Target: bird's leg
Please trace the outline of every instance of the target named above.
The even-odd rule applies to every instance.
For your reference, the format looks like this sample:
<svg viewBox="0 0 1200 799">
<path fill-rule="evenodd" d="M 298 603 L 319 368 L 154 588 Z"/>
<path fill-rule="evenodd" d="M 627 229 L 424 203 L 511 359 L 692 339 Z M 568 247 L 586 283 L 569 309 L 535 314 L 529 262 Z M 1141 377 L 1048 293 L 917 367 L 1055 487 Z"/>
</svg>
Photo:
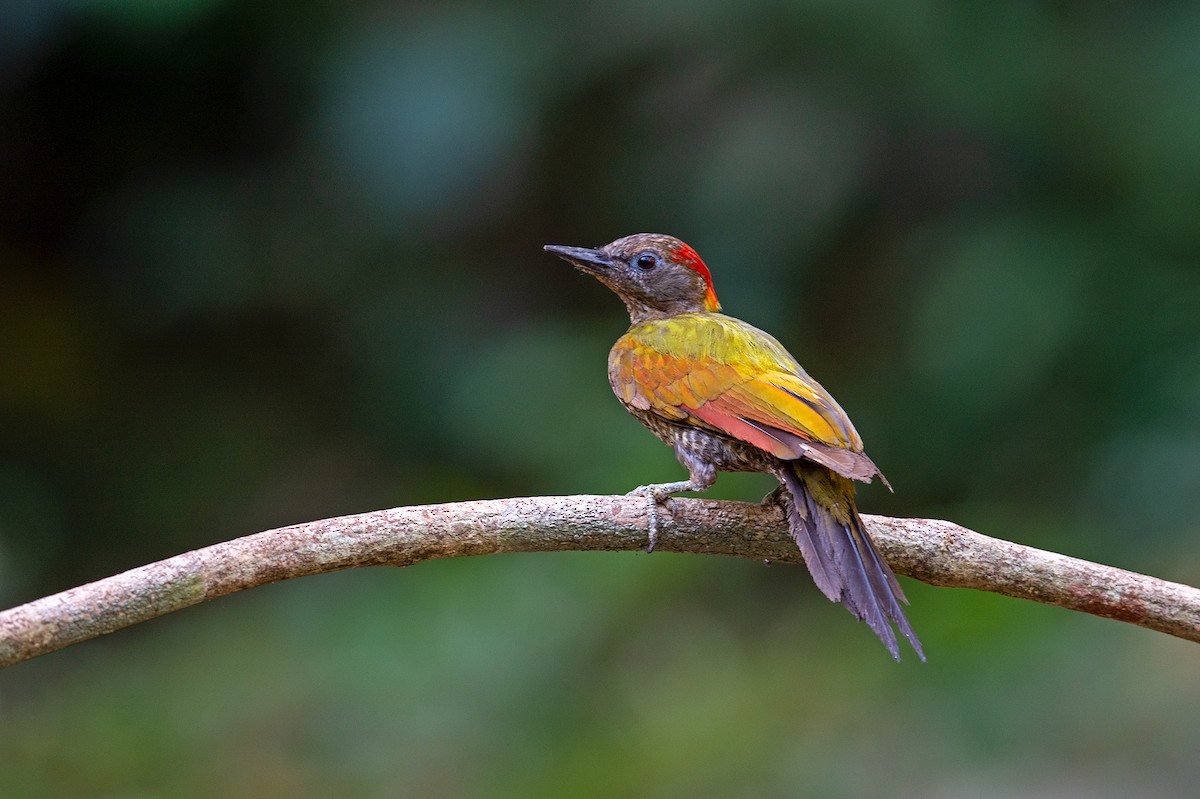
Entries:
<svg viewBox="0 0 1200 799">
<path fill-rule="evenodd" d="M 640 486 L 628 492 L 627 496 L 645 496 L 647 500 L 648 532 L 649 542 L 646 552 L 653 552 L 657 544 L 658 524 L 658 504 L 664 502 L 670 495 L 685 491 L 705 491 L 711 483 L 707 484 L 701 484 L 694 480 L 690 480 L 669 483 L 651 484 Z"/>
<path fill-rule="evenodd" d="M 651 552 L 656 548 L 659 524 L 657 505 L 665 500 L 672 494 L 684 491 L 704 492 L 715 482 L 717 473 L 716 467 L 698 453 L 677 442 L 675 447 L 677 459 L 689 471 L 689 479 L 685 481 L 640 486 L 629 493 L 631 495 L 644 495 L 647 499 L 648 526 L 649 543 L 646 552 Z"/>
</svg>

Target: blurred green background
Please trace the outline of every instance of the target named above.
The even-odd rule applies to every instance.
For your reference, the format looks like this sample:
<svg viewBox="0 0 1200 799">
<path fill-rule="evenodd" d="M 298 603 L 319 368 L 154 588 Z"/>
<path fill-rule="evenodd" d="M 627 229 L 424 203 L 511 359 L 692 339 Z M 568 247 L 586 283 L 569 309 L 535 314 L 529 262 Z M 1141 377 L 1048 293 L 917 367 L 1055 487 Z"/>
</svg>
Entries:
<svg viewBox="0 0 1200 799">
<path fill-rule="evenodd" d="M 605 354 L 627 320 L 611 293 L 540 250 L 542 243 L 598 245 L 633 231 L 667 231 L 692 243 L 711 265 L 725 309 L 775 333 L 848 410 L 897 492 L 861 491 L 865 511 L 948 518 L 988 533 L 1193 584 L 1200 583 L 1200 272 L 1200 5 L 1189 3 L 615 2 L 289 3 L 53 0 L 0 4 L 0 603 L 7 606 L 198 546 L 293 522 L 396 505 L 515 495 L 614 492 L 683 475 L 669 451 L 622 411 L 606 385 Z M 893 663 L 866 628 L 823 599 L 800 568 L 701 557 L 562 553 L 452 561 L 307 578 L 230 597 L 0 672 L 0 792 L 6 797 L 798 797 L 1172 797 L 1193 794 L 1200 774 L 1200 654 L 1195 645 L 1109 621 L 986 594 L 905 583 L 930 663 Z M 757 499 L 772 486 L 764 476 L 722 476 L 712 496 Z"/>
</svg>

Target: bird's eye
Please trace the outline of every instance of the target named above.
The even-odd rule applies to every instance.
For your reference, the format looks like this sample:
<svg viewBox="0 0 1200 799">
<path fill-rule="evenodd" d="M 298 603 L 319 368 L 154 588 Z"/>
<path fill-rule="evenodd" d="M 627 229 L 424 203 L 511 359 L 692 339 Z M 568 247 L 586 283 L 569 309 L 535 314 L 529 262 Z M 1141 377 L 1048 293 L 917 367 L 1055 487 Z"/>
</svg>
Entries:
<svg viewBox="0 0 1200 799">
<path fill-rule="evenodd" d="M 637 256 L 635 262 L 638 267 L 644 270 L 649 270 L 654 268 L 658 263 L 658 258 L 653 253 L 645 252 Z"/>
</svg>

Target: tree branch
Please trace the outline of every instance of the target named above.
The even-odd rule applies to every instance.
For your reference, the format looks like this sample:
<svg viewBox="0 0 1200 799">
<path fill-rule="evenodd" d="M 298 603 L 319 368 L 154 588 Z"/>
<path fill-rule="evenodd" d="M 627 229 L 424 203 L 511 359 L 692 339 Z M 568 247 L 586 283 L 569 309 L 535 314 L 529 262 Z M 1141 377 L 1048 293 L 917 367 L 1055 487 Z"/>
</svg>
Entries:
<svg viewBox="0 0 1200 799">
<path fill-rule="evenodd" d="M 405 566 L 431 559 L 508 552 L 604 550 L 636 550 L 646 547 L 646 505 L 641 497 L 571 496 L 488 500 L 396 508 L 290 526 L 235 539 L 153 563 L 0 612 L 0 668 L 220 596 L 280 580 L 355 567 L 378 565 Z M 946 521 L 865 516 L 868 530 L 895 571 L 934 585 L 980 589 L 1113 618 L 1200 643 L 1200 590 L 1186 586 L 985 536 Z M 659 535 L 658 550 L 801 562 L 778 506 L 676 498 Z"/>
</svg>

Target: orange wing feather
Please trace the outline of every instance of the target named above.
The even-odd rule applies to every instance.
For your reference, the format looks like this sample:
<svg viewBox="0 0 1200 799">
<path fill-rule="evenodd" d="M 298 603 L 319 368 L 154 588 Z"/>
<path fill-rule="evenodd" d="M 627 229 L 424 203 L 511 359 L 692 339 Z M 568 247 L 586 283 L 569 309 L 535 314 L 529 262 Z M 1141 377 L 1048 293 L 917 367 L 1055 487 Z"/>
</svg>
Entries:
<svg viewBox="0 0 1200 799">
<path fill-rule="evenodd" d="M 852 478 L 868 480 L 879 471 L 863 453 L 862 442 L 845 412 L 827 392 L 807 374 L 775 339 L 744 322 L 718 314 L 685 314 L 636 326 L 617 342 L 610 355 L 610 380 L 616 395 L 632 407 L 719 432 L 751 444 L 787 461 L 807 457 Z"/>
</svg>

